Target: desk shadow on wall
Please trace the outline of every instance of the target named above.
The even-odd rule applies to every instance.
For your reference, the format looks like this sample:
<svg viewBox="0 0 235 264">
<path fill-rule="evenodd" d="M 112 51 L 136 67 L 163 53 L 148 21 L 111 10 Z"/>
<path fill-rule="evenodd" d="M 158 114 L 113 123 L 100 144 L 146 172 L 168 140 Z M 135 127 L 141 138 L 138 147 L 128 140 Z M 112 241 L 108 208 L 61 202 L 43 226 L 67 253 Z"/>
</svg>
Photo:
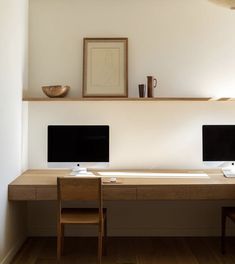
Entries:
<svg viewBox="0 0 235 264">
<path fill-rule="evenodd" d="M 235 206 L 235 201 L 121 201 L 112 201 L 103 203 L 108 210 L 108 236 L 115 237 L 121 236 L 124 237 L 167 236 L 165 237 L 173 236 L 181 237 L 194 236 L 198 237 L 203 236 L 220 236 L 220 232 L 221 206 Z M 56 236 L 56 201 L 48 202 L 28 202 L 28 226 L 29 236 Z M 66 229 L 65 236 L 97 236 L 97 231 L 95 228 L 74 226 Z M 92 207 L 92 204 L 73 203 L 73 206 L 84 207 Z M 235 234 L 235 229 L 232 224 L 228 226 L 228 234 Z"/>
</svg>

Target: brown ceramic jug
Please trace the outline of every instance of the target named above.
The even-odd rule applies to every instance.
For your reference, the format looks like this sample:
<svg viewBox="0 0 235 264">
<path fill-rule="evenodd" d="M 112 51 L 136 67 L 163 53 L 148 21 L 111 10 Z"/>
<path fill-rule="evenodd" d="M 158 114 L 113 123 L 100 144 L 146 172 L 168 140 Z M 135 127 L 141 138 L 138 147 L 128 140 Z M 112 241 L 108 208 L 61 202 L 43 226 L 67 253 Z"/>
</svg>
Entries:
<svg viewBox="0 0 235 264">
<path fill-rule="evenodd" d="M 153 92 L 154 88 L 156 88 L 157 86 L 157 79 L 152 76 L 147 76 L 147 96 L 151 98 L 151 96 L 152 98 L 154 93 Z"/>
</svg>

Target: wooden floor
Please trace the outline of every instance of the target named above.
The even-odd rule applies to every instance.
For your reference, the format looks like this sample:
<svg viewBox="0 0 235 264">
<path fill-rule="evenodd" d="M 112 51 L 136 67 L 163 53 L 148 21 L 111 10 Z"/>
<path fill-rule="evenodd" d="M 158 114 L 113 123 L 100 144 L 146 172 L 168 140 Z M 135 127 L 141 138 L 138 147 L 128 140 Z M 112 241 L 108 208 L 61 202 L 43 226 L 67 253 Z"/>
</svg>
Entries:
<svg viewBox="0 0 235 264">
<path fill-rule="evenodd" d="M 105 264 L 235 264 L 235 238 L 228 238 L 227 254 L 223 256 L 220 252 L 220 242 L 218 238 L 109 238 L 108 243 L 108 255 L 104 257 L 102 263 Z M 18 254 L 12 264 L 52 264 L 56 263 L 56 240 L 53 238 L 32 238 L 27 241 Z M 97 240 L 93 238 L 65 238 L 65 252 L 61 263 L 70 264 L 96 264 L 96 252 Z"/>
</svg>

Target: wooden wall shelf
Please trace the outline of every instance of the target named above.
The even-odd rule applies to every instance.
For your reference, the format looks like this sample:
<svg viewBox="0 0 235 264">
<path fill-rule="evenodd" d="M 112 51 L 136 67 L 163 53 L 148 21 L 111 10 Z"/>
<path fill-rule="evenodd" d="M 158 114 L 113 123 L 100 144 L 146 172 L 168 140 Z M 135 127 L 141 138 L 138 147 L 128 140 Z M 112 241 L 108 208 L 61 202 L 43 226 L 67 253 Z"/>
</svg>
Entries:
<svg viewBox="0 0 235 264">
<path fill-rule="evenodd" d="M 223 98 L 203 97 L 165 97 L 145 98 L 68 98 L 70 97 L 62 98 L 50 98 L 30 97 L 25 97 L 24 96 L 23 101 L 34 102 L 73 102 L 80 101 L 78 102 L 91 101 L 125 101 L 129 102 L 130 101 L 141 101 L 145 102 L 156 101 L 196 101 L 200 102 L 211 101 L 235 101 L 235 98 Z"/>
</svg>

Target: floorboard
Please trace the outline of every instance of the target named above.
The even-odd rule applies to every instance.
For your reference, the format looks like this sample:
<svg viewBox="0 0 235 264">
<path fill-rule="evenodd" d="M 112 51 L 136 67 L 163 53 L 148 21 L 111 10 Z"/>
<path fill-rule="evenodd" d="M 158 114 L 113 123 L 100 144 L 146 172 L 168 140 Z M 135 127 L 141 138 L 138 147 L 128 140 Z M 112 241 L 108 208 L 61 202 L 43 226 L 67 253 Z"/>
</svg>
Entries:
<svg viewBox="0 0 235 264">
<path fill-rule="evenodd" d="M 235 238 L 228 238 L 227 243 L 227 252 L 224 256 L 220 252 L 220 242 L 219 238 L 108 238 L 108 252 L 107 256 L 103 256 L 102 264 L 235 264 Z M 53 264 L 57 263 L 56 258 L 56 238 L 29 238 L 16 256 L 11 264 Z M 77 263 L 86 264 L 96 264 L 97 243 L 97 239 L 93 238 L 65 238 L 65 251 L 61 263 L 64 264 L 73 264 Z"/>
</svg>

